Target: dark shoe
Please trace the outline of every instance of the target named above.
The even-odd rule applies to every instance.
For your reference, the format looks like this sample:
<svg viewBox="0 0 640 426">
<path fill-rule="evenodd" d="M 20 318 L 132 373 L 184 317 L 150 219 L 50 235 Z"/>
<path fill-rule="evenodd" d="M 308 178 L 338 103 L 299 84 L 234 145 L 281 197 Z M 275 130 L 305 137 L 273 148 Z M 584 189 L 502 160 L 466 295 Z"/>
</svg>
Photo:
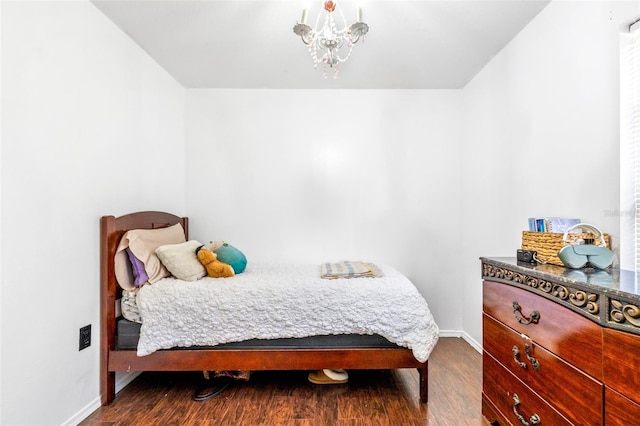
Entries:
<svg viewBox="0 0 640 426">
<path fill-rule="evenodd" d="M 231 379 L 227 377 L 218 377 L 206 381 L 204 385 L 195 393 L 193 399 L 196 401 L 203 401 L 211 398 L 219 394 L 225 390 L 231 383 Z"/>
</svg>

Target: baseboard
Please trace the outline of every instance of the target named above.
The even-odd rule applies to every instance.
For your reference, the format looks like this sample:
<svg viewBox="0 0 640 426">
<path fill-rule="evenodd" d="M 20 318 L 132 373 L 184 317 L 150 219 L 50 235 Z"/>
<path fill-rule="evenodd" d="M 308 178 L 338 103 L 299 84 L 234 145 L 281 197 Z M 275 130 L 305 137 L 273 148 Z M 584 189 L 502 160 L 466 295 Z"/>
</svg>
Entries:
<svg viewBox="0 0 640 426">
<path fill-rule="evenodd" d="M 478 342 L 465 332 L 462 332 L 462 336 L 461 337 L 474 348 L 477 352 L 482 353 L 483 349 L 482 348 L 482 344 Z"/>
<path fill-rule="evenodd" d="M 90 415 L 101 406 L 101 399 L 99 394 L 98 396 L 84 407 L 68 420 L 61 425 L 63 426 L 76 426 Z M 135 379 L 141 372 L 130 372 L 124 374 L 116 379 L 115 387 L 116 389 L 116 393 L 120 391 Z"/>
<path fill-rule="evenodd" d="M 129 373 L 125 373 L 121 376 L 118 374 L 116 374 L 116 378 L 115 389 L 116 393 L 117 393 L 125 387 L 141 374 L 141 372 L 127 372 Z"/>
<path fill-rule="evenodd" d="M 88 417 L 93 412 L 100 407 L 100 396 L 98 396 L 69 419 L 61 425 L 64 426 L 75 426 Z"/>
<path fill-rule="evenodd" d="M 474 339 L 467 333 L 463 331 L 441 330 L 439 334 L 440 337 L 454 337 L 461 338 L 464 340 L 477 351 L 482 354 L 482 345 Z"/>
</svg>

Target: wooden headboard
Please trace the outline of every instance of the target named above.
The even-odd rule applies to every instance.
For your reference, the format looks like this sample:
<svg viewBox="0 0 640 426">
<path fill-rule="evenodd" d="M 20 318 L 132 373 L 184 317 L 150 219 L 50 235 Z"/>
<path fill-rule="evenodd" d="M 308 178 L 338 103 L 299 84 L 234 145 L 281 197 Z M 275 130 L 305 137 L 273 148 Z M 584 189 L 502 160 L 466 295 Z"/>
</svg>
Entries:
<svg viewBox="0 0 640 426">
<path fill-rule="evenodd" d="M 101 322 L 100 326 L 101 336 L 101 370 L 106 371 L 106 366 L 108 362 L 107 355 L 109 350 L 115 350 L 116 338 L 115 334 L 116 324 L 116 316 L 115 305 L 116 301 L 121 295 L 122 291 L 116 280 L 114 258 L 119 242 L 126 231 L 134 229 L 154 229 L 166 227 L 180 223 L 184 230 L 186 239 L 188 239 L 188 218 L 176 216 L 169 213 L 154 211 L 143 211 L 118 217 L 110 216 L 101 217 L 100 236 L 100 278 Z M 106 394 L 104 388 L 101 393 Z"/>
</svg>

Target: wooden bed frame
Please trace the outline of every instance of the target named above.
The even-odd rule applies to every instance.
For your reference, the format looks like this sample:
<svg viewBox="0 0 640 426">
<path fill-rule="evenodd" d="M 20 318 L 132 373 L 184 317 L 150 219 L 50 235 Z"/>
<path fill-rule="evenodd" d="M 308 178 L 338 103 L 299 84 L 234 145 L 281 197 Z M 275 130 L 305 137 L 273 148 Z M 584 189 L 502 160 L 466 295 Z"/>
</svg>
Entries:
<svg viewBox="0 0 640 426">
<path fill-rule="evenodd" d="M 115 372 L 144 371 L 267 370 L 312 370 L 324 368 L 365 369 L 417 368 L 420 376 L 420 400 L 426 404 L 428 397 L 428 361 L 423 363 L 416 360 L 411 350 L 402 347 L 382 348 L 270 349 L 198 349 L 161 350 L 140 358 L 134 350 L 118 350 L 116 346 L 116 301 L 120 298 L 121 290 L 115 278 L 114 257 L 119 241 L 125 232 L 132 229 L 155 229 L 181 223 L 188 239 L 188 218 L 158 211 L 145 211 L 117 217 L 104 215 L 101 219 L 100 240 L 100 286 L 100 312 L 101 317 L 100 334 L 100 388 L 102 405 L 108 405 L 115 397 Z"/>
</svg>

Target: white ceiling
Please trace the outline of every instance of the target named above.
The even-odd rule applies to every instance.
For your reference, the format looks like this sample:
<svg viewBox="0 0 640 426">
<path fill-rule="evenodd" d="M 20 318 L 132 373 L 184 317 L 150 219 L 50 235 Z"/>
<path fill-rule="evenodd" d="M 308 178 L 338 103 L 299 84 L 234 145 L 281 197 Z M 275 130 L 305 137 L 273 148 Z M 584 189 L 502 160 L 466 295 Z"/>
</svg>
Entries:
<svg viewBox="0 0 640 426">
<path fill-rule="evenodd" d="M 363 21 L 371 27 L 364 43 L 360 42 L 355 46 L 351 58 L 341 66 L 339 79 L 324 78 L 320 67 L 315 69 L 306 47 L 291 29 L 301 16 L 301 0 L 91 0 L 99 9 L 137 43 L 179 82 L 186 88 L 255 88 L 300 89 L 340 88 L 355 89 L 455 89 L 463 87 L 523 28 L 548 4 L 549 0 L 369 0 L 364 3 Z M 345 16 L 355 18 L 355 0 L 340 2 Z M 308 22 L 313 23 L 322 4 L 321 0 L 312 0 Z"/>
</svg>

